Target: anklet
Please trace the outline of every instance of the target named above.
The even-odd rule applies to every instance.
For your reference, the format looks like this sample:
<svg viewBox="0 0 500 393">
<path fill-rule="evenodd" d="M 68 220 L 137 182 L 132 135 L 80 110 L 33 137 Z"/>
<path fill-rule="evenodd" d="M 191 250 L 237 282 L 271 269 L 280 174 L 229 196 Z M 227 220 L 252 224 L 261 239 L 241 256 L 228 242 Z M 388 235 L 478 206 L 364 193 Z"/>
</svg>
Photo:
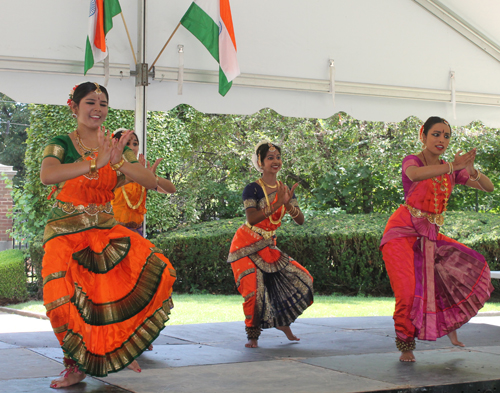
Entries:
<svg viewBox="0 0 500 393">
<path fill-rule="evenodd" d="M 396 345 L 399 351 L 404 352 L 411 351 L 415 350 L 416 346 L 415 340 L 408 342 L 403 341 L 398 338 L 396 338 Z"/>
<path fill-rule="evenodd" d="M 71 373 L 83 374 L 82 373 L 79 369 L 76 361 L 72 359 L 65 356 L 63 360 L 63 365 L 64 363 L 65 369 L 60 374 L 61 376 L 62 374 L 65 379 Z"/>
</svg>

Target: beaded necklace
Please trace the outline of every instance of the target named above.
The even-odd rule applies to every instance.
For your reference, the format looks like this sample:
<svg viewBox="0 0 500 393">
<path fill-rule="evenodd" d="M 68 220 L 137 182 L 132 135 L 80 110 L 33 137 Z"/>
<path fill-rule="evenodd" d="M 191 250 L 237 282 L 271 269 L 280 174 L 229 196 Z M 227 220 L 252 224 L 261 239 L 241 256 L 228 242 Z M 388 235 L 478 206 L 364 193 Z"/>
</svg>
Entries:
<svg viewBox="0 0 500 393">
<path fill-rule="evenodd" d="M 133 205 L 132 204 L 127 194 L 124 186 L 122 186 L 121 189 L 125 200 L 127 205 L 130 209 L 134 210 L 138 209 L 142 202 L 144 198 L 145 192 L 145 187 L 141 187 L 141 193 L 140 198 L 137 204 Z"/>
<path fill-rule="evenodd" d="M 286 211 L 286 210 L 283 204 L 281 207 L 281 213 L 280 218 L 276 221 L 272 218 L 272 214 L 268 217 L 271 223 L 275 225 L 281 224 L 280 223 Z M 270 204 L 268 196 L 266 191 L 265 184 L 260 178 L 258 181 L 258 182 L 261 187 L 263 190 L 266 200 L 268 206 L 270 207 Z"/>
</svg>

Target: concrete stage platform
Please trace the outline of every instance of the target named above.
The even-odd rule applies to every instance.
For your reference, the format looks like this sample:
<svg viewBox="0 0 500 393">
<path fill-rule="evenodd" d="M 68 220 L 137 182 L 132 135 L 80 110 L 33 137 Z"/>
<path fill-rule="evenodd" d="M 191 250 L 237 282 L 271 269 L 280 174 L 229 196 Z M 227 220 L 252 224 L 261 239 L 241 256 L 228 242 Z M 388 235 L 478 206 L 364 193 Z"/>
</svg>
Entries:
<svg viewBox="0 0 500 393">
<path fill-rule="evenodd" d="M 438 392 L 443 393 L 500 392 L 500 316 L 480 315 L 459 330 L 459 338 L 468 346 L 464 348 L 452 347 L 446 336 L 435 342 L 417 342 L 416 363 L 401 363 L 394 342 L 393 322 L 391 317 L 325 318 L 316 319 L 300 318 L 292 326 L 295 334 L 301 338 L 301 342 L 289 342 L 281 332 L 274 329 L 263 331 L 257 350 L 244 348 L 245 337 L 243 322 L 167 326 L 154 344 L 153 351 L 145 353 L 138 358 L 143 373 L 138 374 L 127 369 L 104 378 L 86 378 L 82 383 L 59 391 L 70 392 L 114 393 L 123 392 L 154 393 L 166 392 L 211 393 L 244 393 L 273 392 L 301 393 L 400 392 Z M 48 321 L 34 318 L 0 312 L 0 393 L 34 392 L 54 392 L 49 386 L 50 381 L 62 371 L 62 353 Z"/>
</svg>

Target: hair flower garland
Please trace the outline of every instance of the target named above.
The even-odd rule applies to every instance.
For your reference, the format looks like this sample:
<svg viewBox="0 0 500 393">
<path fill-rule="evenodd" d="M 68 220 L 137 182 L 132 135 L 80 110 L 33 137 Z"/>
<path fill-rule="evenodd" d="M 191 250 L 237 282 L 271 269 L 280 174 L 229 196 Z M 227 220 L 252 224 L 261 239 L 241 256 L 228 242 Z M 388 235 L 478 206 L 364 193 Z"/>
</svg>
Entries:
<svg viewBox="0 0 500 393">
<path fill-rule="evenodd" d="M 71 104 L 73 100 L 73 98 L 74 92 L 79 85 L 79 84 L 75 85 L 70 91 L 69 95 L 69 99 L 67 101 L 67 105 L 70 106 L 71 106 Z"/>
</svg>

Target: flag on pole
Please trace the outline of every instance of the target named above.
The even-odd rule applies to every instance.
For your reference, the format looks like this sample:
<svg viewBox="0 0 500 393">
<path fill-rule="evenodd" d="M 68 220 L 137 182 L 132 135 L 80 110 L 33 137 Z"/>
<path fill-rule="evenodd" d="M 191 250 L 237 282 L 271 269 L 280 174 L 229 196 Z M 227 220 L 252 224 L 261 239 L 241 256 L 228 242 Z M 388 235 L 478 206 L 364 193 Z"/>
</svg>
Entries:
<svg viewBox="0 0 500 393">
<path fill-rule="evenodd" d="M 95 65 L 94 64 L 105 59 L 108 54 L 106 43 L 106 34 L 110 31 L 113 26 L 112 18 L 121 13 L 121 8 L 118 0 L 90 0 L 89 24 L 88 37 L 87 36 L 84 67 L 84 74 Z"/>
<path fill-rule="evenodd" d="M 229 90 L 233 81 L 240 73 L 236 54 L 237 52 L 230 7 L 229 0 L 195 0 L 191 5 L 181 20 L 181 24 L 192 33 L 195 37 L 199 39 L 219 64 L 219 92 L 223 97 Z"/>
</svg>

